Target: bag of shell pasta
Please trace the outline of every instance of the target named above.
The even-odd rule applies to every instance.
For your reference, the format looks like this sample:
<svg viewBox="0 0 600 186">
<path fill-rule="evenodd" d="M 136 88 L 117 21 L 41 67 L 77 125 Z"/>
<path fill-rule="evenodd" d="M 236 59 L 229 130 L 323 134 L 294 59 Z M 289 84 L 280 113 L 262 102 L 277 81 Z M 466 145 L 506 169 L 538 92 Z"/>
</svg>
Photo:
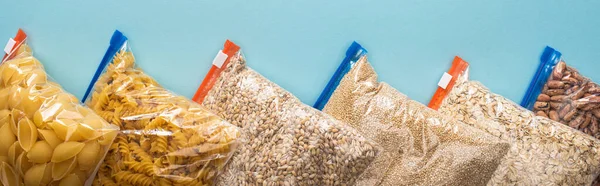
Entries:
<svg viewBox="0 0 600 186">
<path fill-rule="evenodd" d="M 379 143 L 384 149 L 371 165 L 357 180 L 358 185 L 485 185 L 488 181 L 508 151 L 509 145 L 498 138 L 478 129 L 447 117 L 407 97 L 384 82 L 378 82 L 376 73 L 367 60 L 366 51 L 355 41 L 346 52 L 346 57 L 335 73 L 316 103 L 315 107 L 357 129 L 362 135 Z"/>
<path fill-rule="evenodd" d="M 109 154 L 100 168 L 94 184 L 99 185 L 202 185 L 211 184 L 236 150 L 240 133 L 238 128 L 221 119 L 195 102 L 173 93 L 160 86 L 155 80 L 135 65 L 135 59 L 127 43 L 127 39 L 120 31 L 115 31 L 107 51 L 84 97 L 89 97 L 85 103 L 103 118 L 116 124 L 122 129 L 110 149 Z"/>
<path fill-rule="evenodd" d="M 0 65 L 0 178 L 2 185 L 8 186 L 29 185 L 90 185 L 93 180 L 99 166 L 118 132 L 118 127 L 108 123 L 88 108 L 82 105 L 75 97 L 64 90 L 49 78 L 44 69 L 43 65 L 32 55 L 32 51 L 25 42 L 27 35 L 20 29 L 15 38 L 10 40 L 5 50 L 6 54 L 3 61 Z"/>
<path fill-rule="evenodd" d="M 600 124 L 600 87 L 589 79 L 581 75 L 576 69 L 571 66 L 567 66 L 561 57 L 561 53 L 550 47 L 546 47 L 541 57 L 541 60 L 537 70 L 522 101 L 521 106 L 534 111 L 539 116 L 543 116 L 562 123 L 595 137 L 600 138 L 599 126 Z"/>
<path fill-rule="evenodd" d="M 357 177 L 363 172 L 379 153 L 380 147 L 375 143 L 365 138 L 346 124 L 309 106 L 304 104 L 290 93 L 246 66 L 246 61 L 239 51 L 239 47 L 227 40 L 224 47 L 213 61 L 213 65 L 193 99 L 202 104 L 233 124 L 242 128 L 242 144 L 223 174 L 218 180 L 218 185 L 352 185 Z"/>
<path fill-rule="evenodd" d="M 600 170 L 600 141 L 588 135 L 548 118 L 536 116 L 536 114 L 501 96 L 493 93 L 479 82 L 468 80 L 468 68 L 469 64 L 456 56 L 449 71 L 443 75 L 438 88 L 429 105 L 429 106 L 466 123 L 486 131 L 507 141 L 511 144 L 511 148 L 506 158 L 497 169 L 489 183 L 491 185 L 590 185 Z"/>
</svg>

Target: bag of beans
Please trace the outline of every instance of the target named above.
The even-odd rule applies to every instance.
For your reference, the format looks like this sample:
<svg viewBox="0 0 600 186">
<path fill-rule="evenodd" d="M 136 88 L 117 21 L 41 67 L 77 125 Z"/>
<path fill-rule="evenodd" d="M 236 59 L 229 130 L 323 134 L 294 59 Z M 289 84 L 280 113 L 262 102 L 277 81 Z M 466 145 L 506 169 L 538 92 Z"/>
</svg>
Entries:
<svg viewBox="0 0 600 186">
<path fill-rule="evenodd" d="M 132 52 L 129 47 L 127 38 L 119 31 L 114 32 L 109 46 L 85 94 L 85 103 L 103 118 L 118 125 L 121 130 L 98 172 L 94 185 L 183 185 L 187 186 L 204 185 L 210 185 L 223 169 L 238 146 L 239 128 L 218 117 L 195 102 L 173 93 L 164 88 L 137 66 Z"/>
<path fill-rule="evenodd" d="M 445 114 L 471 125 L 484 130 L 507 141 L 511 144 L 511 148 L 506 158 L 495 172 L 489 184 L 494 185 L 590 185 L 600 172 L 600 141 L 590 136 L 565 125 L 547 118 L 536 116 L 536 114 L 501 96 L 492 92 L 480 83 L 475 81 L 470 81 L 468 77 L 468 63 L 456 56 L 450 70 L 444 74 L 432 99 L 429 106 Z"/>
<path fill-rule="evenodd" d="M 475 128 L 445 116 L 407 97 L 384 82 L 378 82 L 376 73 L 367 60 L 366 51 L 355 41 L 346 52 L 346 56 L 316 103 L 315 107 L 336 118 L 347 123 L 358 130 L 362 135 L 379 143 L 383 148 L 382 155 L 378 156 L 375 161 L 357 180 L 358 185 L 485 185 L 488 181 L 508 151 L 509 145 L 498 138 Z"/>
<path fill-rule="evenodd" d="M 253 70 L 246 66 L 246 60 L 239 51 L 240 48 L 228 40 L 222 49 L 213 60 L 213 65 L 193 99 L 210 109 L 233 124 L 242 128 L 242 143 L 239 151 L 235 154 L 223 175 L 218 178 L 217 185 L 353 185 L 356 179 L 379 154 L 380 148 L 376 143 L 363 137 L 354 129 L 346 124 L 303 103 L 293 95 Z"/>
<path fill-rule="evenodd" d="M 5 54 L 0 66 L 0 185 L 8 186 L 29 185 L 70 185 L 75 186 L 91 184 L 98 169 L 119 130 L 118 126 L 110 124 L 83 105 L 71 94 L 65 91 L 49 77 L 40 61 L 33 56 L 30 48 L 26 43 L 27 35 L 20 29 L 15 38 L 11 38 L 5 48 Z"/>
<path fill-rule="evenodd" d="M 536 72 L 522 101 L 521 106 L 534 111 L 539 116 L 543 116 L 570 126 L 594 137 L 600 138 L 599 126 L 600 124 L 600 86 L 589 79 L 583 76 L 572 66 L 567 66 L 565 62 L 561 57 L 561 53 L 550 47 L 546 47 L 540 59 L 540 63 Z"/>
</svg>

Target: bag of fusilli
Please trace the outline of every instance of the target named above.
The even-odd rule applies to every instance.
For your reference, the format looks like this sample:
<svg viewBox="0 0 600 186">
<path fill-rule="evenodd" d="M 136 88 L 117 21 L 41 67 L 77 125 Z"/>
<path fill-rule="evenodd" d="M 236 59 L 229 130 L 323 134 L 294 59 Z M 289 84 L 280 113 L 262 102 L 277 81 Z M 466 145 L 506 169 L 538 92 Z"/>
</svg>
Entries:
<svg viewBox="0 0 600 186">
<path fill-rule="evenodd" d="M 15 38 L 11 38 L 5 50 L 6 54 L 0 66 L 0 178 L 2 185 L 8 186 L 29 185 L 91 185 L 97 170 L 118 132 L 118 127 L 108 123 L 88 108 L 82 105 L 75 97 L 64 90 L 59 85 L 52 81 L 46 73 L 42 64 L 33 56 L 31 50 L 25 41 L 28 36 L 20 29 Z"/>
<path fill-rule="evenodd" d="M 600 141 L 588 135 L 555 121 L 540 116 L 499 95 L 492 92 L 480 83 L 475 81 L 470 81 L 468 77 L 468 68 L 469 64 L 456 56 L 449 71 L 444 74 L 437 90 L 431 101 L 429 106 L 457 119 L 481 129 L 508 141 L 512 146 L 506 158 L 496 171 L 489 184 L 494 185 L 590 185 L 600 172 Z"/>
<path fill-rule="evenodd" d="M 410 99 L 384 82 L 378 82 L 376 73 L 367 60 L 366 50 L 355 41 L 347 51 L 345 58 L 319 98 L 314 107 L 332 116 L 351 125 L 366 137 L 374 140 L 383 146 L 384 151 L 357 180 L 358 185 L 483 185 L 487 183 L 509 149 L 509 145 L 498 138 L 468 125 L 445 116 L 417 102 Z"/>
<path fill-rule="evenodd" d="M 303 103 L 290 93 L 246 66 L 245 59 L 239 51 L 239 47 L 227 40 L 224 47 L 213 61 L 213 65 L 193 99 L 202 104 L 230 122 L 242 128 L 242 144 L 223 174 L 217 181 L 217 185 L 352 185 L 356 179 L 369 165 L 379 153 L 380 147 L 375 143 L 365 138 L 348 125 L 333 118 Z"/>
<path fill-rule="evenodd" d="M 85 103 L 103 118 L 119 126 L 121 130 L 102 165 L 94 182 L 95 185 L 209 185 L 216 178 L 237 148 L 237 139 L 240 134 L 238 128 L 228 123 L 192 101 L 169 91 L 162 87 L 151 77 L 135 65 L 135 59 L 127 43 L 127 39 L 120 31 L 115 31 L 107 51 L 84 97 L 88 97 Z"/>
</svg>

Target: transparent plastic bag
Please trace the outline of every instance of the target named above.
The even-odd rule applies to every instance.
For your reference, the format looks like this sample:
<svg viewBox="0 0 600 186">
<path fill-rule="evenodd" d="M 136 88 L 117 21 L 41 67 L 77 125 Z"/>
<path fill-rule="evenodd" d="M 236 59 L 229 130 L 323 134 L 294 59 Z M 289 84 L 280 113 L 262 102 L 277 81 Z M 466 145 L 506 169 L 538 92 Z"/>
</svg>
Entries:
<svg viewBox="0 0 600 186">
<path fill-rule="evenodd" d="M 541 57 L 540 64 L 536 73 L 530 84 L 527 92 L 522 101 L 521 106 L 534 111 L 539 116 L 543 116 L 570 126 L 594 137 L 600 138 L 600 87 L 589 79 L 583 76 L 574 68 L 567 65 L 561 57 L 561 53 L 550 47 L 546 47 Z"/>
<path fill-rule="evenodd" d="M 84 106 L 72 95 L 65 91 L 48 77 L 42 64 L 32 55 L 32 51 L 25 42 L 27 35 L 20 29 L 14 40 L 15 44 L 10 54 L 5 55 L 5 60 L 0 65 L 0 179 L 3 185 L 7 186 L 30 185 L 91 185 L 97 170 L 118 132 L 118 127 L 108 123 L 88 108 Z"/>
<path fill-rule="evenodd" d="M 357 43 L 353 43 L 346 53 L 346 57 L 319 98 L 314 107 L 323 107 L 324 112 L 340 120 L 348 123 L 366 137 L 374 140 L 382 146 L 384 150 L 376 160 L 357 180 L 358 185 L 483 185 L 487 183 L 509 149 L 509 145 L 495 137 L 475 128 L 447 117 L 417 102 L 410 99 L 384 82 L 378 82 L 376 73 L 367 60 L 366 51 Z"/>
<path fill-rule="evenodd" d="M 218 185 L 352 185 L 356 179 L 378 154 L 380 147 L 373 142 L 362 137 L 357 131 L 343 123 L 309 106 L 304 104 L 290 93 L 246 66 L 245 58 L 238 52 L 239 47 L 228 40 L 213 62 L 213 65 L 193 99 L 202 104 L 230 122 L 242 128 L 242 134 L 244 141 L 223 175 L 219 178 Z"/>
<path fill-rule="evenodd" d="M 121 128 L 121 132 L 117 137 L 99 172 L 94 184 L 99 185 L 202 185 L 211 184 L 226 164 L 237 148 L 240 133 L 238 128 L 226 122 L 199 105 L 188 99 L 170 92 L 161 86 L 153 79 L 136 66 L 134 57 L 127 43 L 127 39 L 120 31 L 115 31 L 108 49 L 86 93 L 86 104 L 101 116 L 107 120 L 117 124 Z"/>
<path fill-rule="evenodd" d="M 506 158 L 495 173 L 489 184 L 494 185 L 590 185 L 594 179 L 600 172 L 600 141 L 590 136 L 562 124 L 543 117 L 536 116 L 534 113 L 499 95 L 495 94 L 478 82 L 468 80 L 468 63 L 456 56 L 448 73 L 451 77 L 450 83 L 445 89 L 440 87 L 432 99 L 430 106 L 434 108 L 439 107 L 439 111 L 508 141 L 512 146 Z"/>
</svg>

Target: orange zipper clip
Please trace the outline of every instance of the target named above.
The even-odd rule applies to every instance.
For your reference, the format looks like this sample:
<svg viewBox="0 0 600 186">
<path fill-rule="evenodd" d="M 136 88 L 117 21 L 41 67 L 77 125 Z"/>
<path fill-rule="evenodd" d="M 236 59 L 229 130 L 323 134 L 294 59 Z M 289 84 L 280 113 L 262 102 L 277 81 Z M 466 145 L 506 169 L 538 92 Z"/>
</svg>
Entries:
<svg viewBox="0 0 600 186">
<path fill-rule="evenodd" d="M 27 37 L 26 33 L 21 29 L 19 29 L 14 39 L 12 38 L 10 39 L 14 40 L 15 43 L 14 44 L 10 50 L 10 52 L 5 54 L 2 60 L 2 62 L 3 62 L 10 59 L 16 55 L 15 52 L 23 43 Z"/>
<path fill-rule="evenodd" d="M 469 66 L 468 62 L 464 61 L 461 57 L 455 56 L 454 61 L 453 59 L 452 65 L 448 71 L 447 74 L 451 76 L 451 78 L 448 82 L 445 88 L 443 87 L 438 86 L 438 87 L 430 102 L 428 106 L 429 107 L 435 110 L 439 109 L 443 101 L 452 89 L 458 77 L 465 73 L 465 72 Z M 442 82 L 447 75 L 445 74 L 440 82 Z"/>
<path fill-rule="evenodd" d="M 212 88 L 216 82 L 222 72 L 227 66 L 227 65 L 231 59 L 231 57 L 235 55 L 240 49 L 240 47 L 231 41 L 227 40 L 224 45 L 224 47 L 213 61 L 213 65 L 205 77 L 202 83 L 195 94 L 192 100 L 200 104 L 201 104 L 208 93 Z M 227 57 L 223 60 L 224 55 Z"/>
</svg>

